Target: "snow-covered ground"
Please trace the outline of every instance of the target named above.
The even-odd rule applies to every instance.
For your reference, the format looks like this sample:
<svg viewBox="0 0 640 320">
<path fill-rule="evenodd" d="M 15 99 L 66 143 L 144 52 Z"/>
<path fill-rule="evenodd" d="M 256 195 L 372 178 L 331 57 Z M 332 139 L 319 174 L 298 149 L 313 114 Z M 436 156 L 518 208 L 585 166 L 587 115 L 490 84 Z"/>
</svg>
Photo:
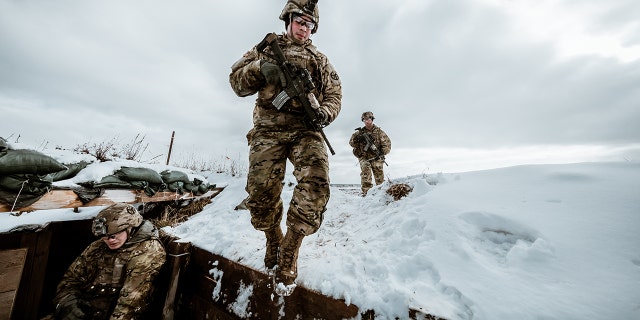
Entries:
<svg viewBox="0 0 640 320">
<path fill-rule="evenodd" d="M 406 318 L 408 308 L 423 310 L 434 315 L 450 319 L 640 319 L 640 164 L 632 162 L 617 163 L 589 163 L 558 165 L 529 165 L 474 172 L 419 175 L 393 181 L 410 185 L 414 190 L 406 197 L 395 202 L 386 192 L 389 182 L 373 188 L 366 197 L 360 197 L 351 189 L 333 186 L 323 225 L 318 232 L 305 238 L 300 252 L 298 281 L 302 285 L 359 306 L 362 310 L 373 309 L 381 319 Z M 196 245 L 256 269 L 263 269 L 264 235 L 251 227 L 248 210 L 233 210 L 246 197 L 244 176 L 233 177 L 222 174 L 205 174 L 209 183 L 227 187 L 204 210 L 181 225 L 166 230 Z M 25 224 L 42 224 L 48 221 L 81 219 L 93 216 L 103 207 L 83 208 L 78 214 L 69 209 L 41 211 L 14 216 L 8 213 L 0 213 L 0 233 Z M 92 164 L 77 180 L 93 178 L 112 171 Z M 283 197 L 286 203 L 290 199 L 293 188 L 286 182 Z M 241 314 L 247 311 L 234 308 L 234 312 Z M 58 184 L 69 185 L 74 181 L 65 181 Z"/>
<path fill-rule="evenodd" d="M 583 164 L 521 166 L 475 172 L 408 177 L 393 183 L 408 183 L 414 191 L 397 202 L 385 193 L 390 184 L 375 187 L 365 198 L 334 186 L 322 227 L 316 234 L 306 237 L 301 248 L 299 262 L 299 283 L 333 297 L 343 298 L 365 310 L 373 308 L 382 319 L 405 318 L 409 307 L 450 319 L 640 319 L 640 165 L 636 163 L 581 163 Z M 246 195 L 244 177 L 213 176 L 208 179 L 227 186 L 203 211 L 178 227 L 168 230 L 184 240 L 257 269 L 263 269 L 264 235 L 251 227 L 248 212 L 233 210 Z M 291 199 L 292 187 L 285 183 L 284 200 Z"/>
</svg>

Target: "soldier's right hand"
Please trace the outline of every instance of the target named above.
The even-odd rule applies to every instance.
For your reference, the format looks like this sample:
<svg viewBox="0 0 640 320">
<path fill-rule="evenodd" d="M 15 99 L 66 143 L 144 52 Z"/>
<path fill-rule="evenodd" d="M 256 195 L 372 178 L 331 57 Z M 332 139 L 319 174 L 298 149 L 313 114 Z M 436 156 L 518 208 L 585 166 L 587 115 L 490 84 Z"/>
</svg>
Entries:
<svg viewBox="0 0 640 320">
<path fill-rule="evenodd" d="M 268 62 L 262 62 L 261 65 L 260 70 L 265 79 L 266 83 L 269 84 L 276 85 L 280 84 L 282 87 L 286 87 L 286 78 L 280 67 L 278 65 Z"/>
<path fill-rule="evenodd" d="M 329 117 L 327 112 L 323 110 L 318 110 L 317 113 L 317 118 L 320 125 L 325 126 L 329 124 Z"/>
<path fill-rule="evenodd" d="M 79 298 L 72 294 L 70 294 L 63 298 L 60 302 L 56 307 L 55 314 L 55 319 L 60 320 L 82 320 L 91 318 L 90 314 L 90 305 L 84 300 Z"/>
</svg>

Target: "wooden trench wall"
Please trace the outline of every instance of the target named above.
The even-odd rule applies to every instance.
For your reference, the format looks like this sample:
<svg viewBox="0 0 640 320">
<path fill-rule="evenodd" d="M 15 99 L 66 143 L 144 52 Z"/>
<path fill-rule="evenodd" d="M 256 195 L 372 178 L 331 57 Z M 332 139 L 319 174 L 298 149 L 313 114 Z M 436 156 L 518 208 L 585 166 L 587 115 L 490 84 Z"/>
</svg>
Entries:
<svg viewBox="0 0 640 320">
<path fill-rule="evenodd" d="M 290 297 L 281 297 L 273 294 L 272 280 L 267 274 L 250 268 L 161 232 L 161 237 L 167 252 L 167 261 L 156 282 L 154 296 L 147 319 L 345 319 L 374 319 L 376 313 L 372 310 L 361 310 L 353 304 L 348 304 L 343 300 L 331 298 L 299 285 Z M 44 225 L 23 226 L 12 232 L 0 233 L 0 320 L 26 320 L 39 319 L 53 312 L 52 301 L 57 285 L 70 264 L 95 238 L 91 232 L 92 219 L 52 222 Z M 441 319 L 420 311 L 409 309 L 406 319 Z"/>
<path fill-rule="evenodd" d="M 355 317 L 359 311 L 356 307 L 299 286 L 287 300 L 274 295 L 270 278 L 265 274 L 234 262 L 198 247 L 163 234 L 163 241 L 167 250 L 167 262 L 159 277 L 153 301 L 149 311 L 149 319 L 296 319 L 339 319 Z M 48 223 L 44 228 L 8 233 L 0 233 L 0 281 L 0 320 L 9 319 L 23 320 L 40 319 L 53 311 L 52 300 L 57 284 L 70 264 L 95 237 L 90 233 L 91 219 Z M 249 297 L 242 295 L 249 293 Z"/>
</svg>

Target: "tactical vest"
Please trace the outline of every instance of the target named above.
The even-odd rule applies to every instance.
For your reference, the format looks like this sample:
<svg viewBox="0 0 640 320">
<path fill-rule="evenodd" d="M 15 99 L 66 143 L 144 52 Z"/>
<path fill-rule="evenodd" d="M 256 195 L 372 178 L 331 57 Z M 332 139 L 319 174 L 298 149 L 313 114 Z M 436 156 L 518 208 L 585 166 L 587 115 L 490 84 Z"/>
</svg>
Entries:
<svg viewBox="0 0 640 320">
<path fill-rule="evenodd" d="M 87 301 L 91 304 L 93 311 L 93 315 L 92 319 L 108 319 L 113 311 L 117 302 L 120 292 L 124 284 L 126 268 L 126 264 L 130 259 L 134 250 L 139 246 L 135 245 L 128 248 L 115 251 L 105 250 L 98 258 L 98 273 L 94 280 L 86 289 L 86 293 Z"/>
<path fill-rule="evenodd" d="M 322 102 L 322 97 L 319 93 L 323 91 L 324 85 L 323 86 L 322 67 L 318 60 L 318 55 L 316 47 L 310 44 L 306 45 L 292 45 L 288 43 L 292 41 L 281 35 L 279 37 L 279 43 L 287 60 L 298 68 L 305 69 L 310 73 L 315 88 L 313 92 L 318 99 Z M 296 99 L 288 100 L 280 111 L 300 115 L 304 114 L 304 110 L 301 104 Z M 263 107 L 272 108 L 271 103 L 275 96 L 276 95 L 267 100 L 256 100 Z M 273 54 L 269 48 L 266 50 L 271 54 Z M 272 63 L 276 62 L 269 59 Z"/>
<path fill-rule="evenodd" d="M 373 148 L 370 145 L 367 150 L 367 142 L 362 138 L 357 140 L 356 141 L 356 147 L 352 151 L 354 155 L 358 158 L 362 158 L 371 159 L 375 158 L 377 155 Z M 361 127 L 356 129 L 358 135 L 368 134 L 373 140 L 376 149 L 381 149 L 381 142 L 380 131 L 377 126 L 372 130 L 367 130 L 366 127 Z"/>
</svg>

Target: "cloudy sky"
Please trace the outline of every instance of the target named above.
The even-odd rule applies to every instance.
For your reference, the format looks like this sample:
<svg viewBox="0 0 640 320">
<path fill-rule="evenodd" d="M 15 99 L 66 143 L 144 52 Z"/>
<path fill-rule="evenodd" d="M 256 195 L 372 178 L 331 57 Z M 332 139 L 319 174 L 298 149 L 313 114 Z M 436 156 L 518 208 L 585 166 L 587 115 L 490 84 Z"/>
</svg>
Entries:
<svg viewBox="0 0 640 320">
<path fill-rule="evenodd" d="M 322 0 L 320 6 L 321 21 L 312 41 L 328 56 L 340 74 L 343 85 L 343 102 L 341 116 L 325 131 L 338 155 L 331 156 L 332 180 L 338 183 L 359 182 L 357 163 L 347 143 L 363 111 L 373 111 L 379 124 L 394 142 L 386 174 L 392 179 L 411 174 L 464 171 L 520 164 L 595 161 L 638 161 L 640 152 L 640 2 L 633 0 L 538 0 L 457 0 L 453 1 L 403 0 Z M 278 19 L 284 0 L 187 1 L 151 0 L 138 1 L 0 0 L 0 136 L 43 148 L 72 148 L 85 143 L 99 143 L 115 139 L 125 145 L 141 134 L 148 145 L 145 158 L 165 159 L 173 130 L 175 134 L 172 161 L 231 158 L 246 162 L 246 133 L 250 128 L 254 97 L 237 98 L 227 82 L 231 64 L 269 32 L 283 32 L 284 24 Z"/>
</svg>

